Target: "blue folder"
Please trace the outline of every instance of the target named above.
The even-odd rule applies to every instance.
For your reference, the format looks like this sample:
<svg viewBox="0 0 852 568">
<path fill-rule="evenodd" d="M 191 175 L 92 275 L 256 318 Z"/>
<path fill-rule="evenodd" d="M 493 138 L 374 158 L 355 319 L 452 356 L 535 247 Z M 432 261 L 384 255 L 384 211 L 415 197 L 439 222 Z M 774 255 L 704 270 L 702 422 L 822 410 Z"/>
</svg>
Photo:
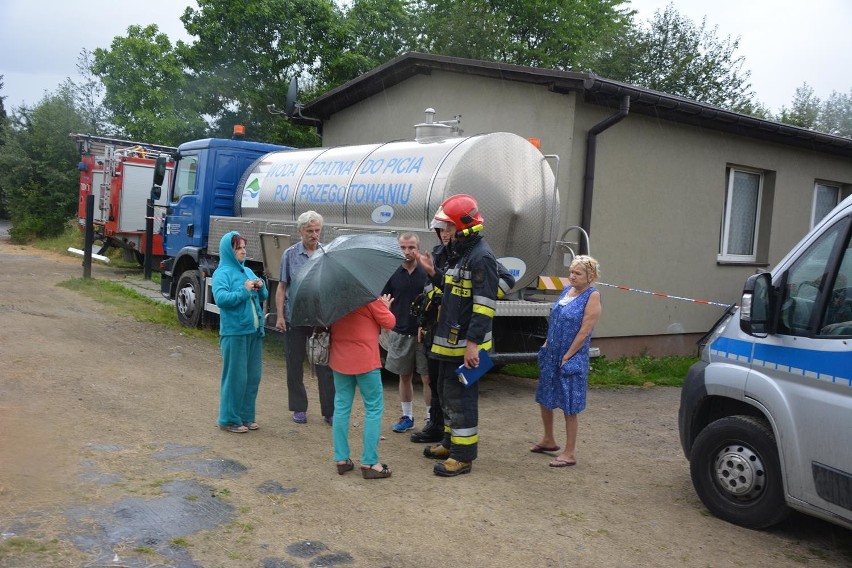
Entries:
<svg viewBox="0 0 852 568">
<path fill-rule="evenodd" d="M 483 349 L 479 351 L 479 365 L 474 368 L 466 368 L 462 363 L 456 370 L 456 375 L 459 381 L 467 387 L 469 387 L 475 383 L 491 369 L 494 365 L 487 351 Z"/>
</svg>

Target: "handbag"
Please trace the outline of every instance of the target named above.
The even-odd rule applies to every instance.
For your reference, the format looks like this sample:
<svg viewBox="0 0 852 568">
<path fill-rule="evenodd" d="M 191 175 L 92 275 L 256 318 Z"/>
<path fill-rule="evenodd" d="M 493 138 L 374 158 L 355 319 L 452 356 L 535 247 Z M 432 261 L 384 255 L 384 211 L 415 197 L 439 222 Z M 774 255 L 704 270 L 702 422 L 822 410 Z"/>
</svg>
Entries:
<svg viewBox="0 0 852 568">
<path fill-rule="evenodd" d="M 330 340 L 331 338 L 329 330 L 325 328 L 314 328 L 312 334 L 307 338 L 306 347 L 306 355 L 309 363 L 313 365 L 328 366 L 329 362 L 330 348 Z"/>
</svg>

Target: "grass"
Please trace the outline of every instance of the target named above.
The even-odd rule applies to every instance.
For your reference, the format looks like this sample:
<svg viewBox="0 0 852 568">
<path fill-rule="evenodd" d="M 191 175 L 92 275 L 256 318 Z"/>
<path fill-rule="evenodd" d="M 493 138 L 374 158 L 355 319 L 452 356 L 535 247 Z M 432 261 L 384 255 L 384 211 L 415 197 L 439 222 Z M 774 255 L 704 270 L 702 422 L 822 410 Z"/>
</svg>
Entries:
<svg viewBox="0 0 852 568">
<path fill-rule="evenodd" d="M 178 321 L 173 306 L 155 301 L 114 281 L 78 278 L 62 282 L 62 286 L 99 301 L 115 312 L 130 316 L 138 321 L 152 323 L 176 330 L 187 336 L 218 341 L 217 329 L 200 329 L 183 327 Z M 604 357 L 592 359 L 589 379 L 589 385 L 606 387 L 629 386 L 681 386 L 690 365 L 697 361 L 697 357 L 661 357 L 639 356 L 610 361 Z M 76 223 L 72 220 L 61 235 L 52 239 L 43 239 L 33 243 L 34 247 L 66 254 L 68 247 L 82 248 L 83 236 Z M 525 378 L 537 379 L 540 373 L 535 362 L 507 364 L 501 368 L 502 373 Z M 109 254 L 113 266 L 141 270 L 137 263 L 127 263 L 123 261 L 121 251 L 112 250 Z M 264 341 L 264 352 L 270 355 L 281 356 L 280 341 Z M 155 271 L 152 276 L 153 282 L 159 282 L 161 276 Z"/>
<path fill-rule="evenodd" d="M 153 323 L 178 329 L 190 336 L 201 330 L 181 326 L 176 318 L 174 307 L 151 299 L 114 281 L 106 280 L 77 278 L 61 282 L 59 285 L 99 301 L 115 311 L 132 317 L 138 321 Z"/>
<path fill-rule="evenodd" d="M 206 328 L 201 329 L 184 327 L 177 320 L 173 306 L 157 302 L 116 282 L 104 280 L 76 278 L 58 284 L 99 301 L 115 312 L 130 316 L 139 321 L 157 324 L 178 331 L 186 336 L 218 342 L 218 330 Z M 589 385 L 606 387 L 629 386 L 682 386 L 688 367 L 698 360 L 696 356 L 686 357 L 675 356 L 663 357 L 639 356 L 610 361 L 606 357 L 592 358 Z M 534 362 L 508 364 L 501 368 L 502 373 L 525 378 L 537 379 L 540 371 Z M 271 356 L 281 356 L 281 348 L 278 341 L 264 341 L 264 352 Z"/>
<path fill-rule="evenodd" d="M 682 386 L 688 368 L 699 359 L 695 356 L 676 356 L 660 357 L 641 356 L 618 359 L 610 361 L 606 357 L 592 358 L 589 379 L 589 385 L 604 387 L 631 386 Z M 539 369 L 535 363 L 514 363 L 503 366 L 501 372 L 514 376 L 537 379 L 539 375 Z"/>
<path fill-rule="evenodd" d="M 56 252 L 62 254 L 68 254 L 68 248 L 84 249 L 84 233 L 75 220 L 70 220 L 64 228 L 62 233 L 55 237 L 35 240 L 32 244 L 35 248 Z M 110 266 L 121 268 L 140 268 L 139 264 L 134 260 L 129 262 L 124 260 L 122 251 L 118 249 L 110 249 L 106 255 L 110 260 Z M 152 280 L 155 275 L 158 283 L 159 279 L 159 273 L 153 273 Z M 97 251 L 98 245 L 93 248 Z"/>
<path fill-rule="evenodd" d="M 19 537 L 11 537 L 4 541 L 0 542 L 0 559 L 6 555 L 17 554 L 46 553 L 53 552 L 56 548 L 55 542 L 48 544 L 44 544 L 31 539 Z"/>
</svg>

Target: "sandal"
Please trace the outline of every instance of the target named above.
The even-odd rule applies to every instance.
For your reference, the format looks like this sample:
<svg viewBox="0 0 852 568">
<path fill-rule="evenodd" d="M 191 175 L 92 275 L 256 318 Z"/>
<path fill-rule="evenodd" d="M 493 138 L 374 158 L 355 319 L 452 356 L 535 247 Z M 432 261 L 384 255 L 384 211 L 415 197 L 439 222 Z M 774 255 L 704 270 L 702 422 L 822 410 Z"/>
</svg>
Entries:
<svg viewBox="0 0 852 568">
<path fill-rule="evenodd" d="M 248 432 L 249 428 L 243 425 L 232 424 L 224 425 L 219 428 L 232 433 L 244 433 Z"/>
<path fill-rule="evenodd" d="M 390 477 L 392 473 L 386 464 L 379 464 L 382 466 L 382 470 L 378 470 L 374 469 L 372 465 L 362 465 L 361 467 L 362 477 L 365 479 L 379 479 L 386 478 Z"/>
<path fill-rule="evenodd" d="M 248 428 L 248 430 L 258 430 L 260 425 L 256 422 L 251 422 L 249 423 L 242 424 Z"/>
<path fill-rule="evenodd" d="M 345 473 L 354 469 L 354 464 L 351 459 L 347 458 L 344 463 L 336 463 L 338 475 L 342 475 Z"/>
</svg>

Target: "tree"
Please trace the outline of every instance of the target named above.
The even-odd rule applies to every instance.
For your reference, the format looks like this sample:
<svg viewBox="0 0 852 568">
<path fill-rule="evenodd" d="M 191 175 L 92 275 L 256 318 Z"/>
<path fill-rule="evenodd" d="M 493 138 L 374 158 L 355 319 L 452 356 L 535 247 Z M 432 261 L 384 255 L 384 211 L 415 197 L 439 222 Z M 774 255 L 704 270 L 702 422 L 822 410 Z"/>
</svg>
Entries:
<svg viewBox="0 0 852 568">
<path fill-rule="evenodd" d="M 782 107 L 777 118 L 781 122 L 825 133 L 848 137 L 852 137 L 852 88 L 848 94 L 839 93 L 835 91 L 824 101 L 816 96 L 813 88 L 806 82 L 796 89 L 790 108 Z"/>
<path fill-rule="evenodd" d="M 765 109 L 756 100 L 749 81 L 750 71 L 742 70 L 746 58 L 736 54 L 740 38 L 733 39 L 729 36 L 722 40 L 717 37 L 717 27 L 708 29 L 705 17 L 699 26 L 676 11 L 672 3 L 662 11 L 657 11 L 646 26 L 638 25 L 622 41 L 611 45 L 608 51 L 602 52 L 595 63 L 595 72 L 610 78 L 732 110 L 745 112 L 766 113 Z"/>
<path fill-rule="evenodd" d="M 170 145 L 177 145 L 186 140 L 204 137 L 207 129 L 202 110 L 202 94 L 187 72 L 182 52 L 182 41 L 174 49 L 167 35 L 159 33 L 157 25 L 150 25 L 144 28 L 135 25 L 128 27 L 128 37 L 115 37 L 109 50 L 99 48 L 94 51 L 94 61 L 90 68 L 93 75 L 100 78 L 106 89 L 103 105 L 109 110 L 109 120 L 120 129 L 119 134 L 138 141 Z"/>
<path fill-rule="evenodd" d="M 824 101 L 819 116 L 817 126 L 820 131 L 841 136 L 852 138 L 852 89 L 846 94 L 833 91 L 829 97 Z"/>
<path fill-rule="evenodd" d="M 814 89 L 804 82 L 801 87 L 797 88 L 794 97 L 791 108 L 782 107 L 780 111 L 779 118 L 782 122 L 793 125 L 812 129 L 816 127 L 820 110 L 821 102 L 819 98 L 815 96 Z"/>
<path fill-rule="evenodd" d="M 625 0 L 419 0 L 417 10 L 423 32 L 420 38 L 420 48 L 431 53 L 531 66 L 580 71 L 588 68 L 601 48 L 629 30 L 631 11 L 619 8 Z"/>
<path fill-rule="evenodd" d="M 417 45 L 418 25 L 409 0 L 355 0 L 348 9 L 344 9 L 342 21 L 337 34 L 326 50 L 325 61 L 318 74 L 319 83 L 326 88 L 331 88 L 354 78 L 386 62 L 401 54 L 415 49 Z"/>
<path fill-rule="evenodd" d="M 77 202 L 79 177 L 75 166 L 79 160 L 78 150 L 68 134 L 85 128 L 85 118 L 75 109 L 73 94 L 67 86 L 61 86 L 56 93 L 46 95 L 34 108 L 22 107 L 12 113 L 6 144 L 0 148 L 0 187 L 4 188 L 12 221 L 11 236 L 13 240 L 23 242 L 35 237 L 54 236 L 62 231 L 65 223 L 74 213 Z"/>
<path fill-rule="evenodd" d="M 6 142 L 7 123 L 8 121 L 4 101 L 7 96 L 0 96 L 0 154 L 1 156 Z M 2 177 L 0 177 L 0 219 L 4 219 L 8 218 L 7 201 Z M 0 75 L 0 93 L 3 89 L 4 85 L 4 75 Z"/>
<path fill-rule="evenodd" d="M 76 67 L 78 75 L 83 79 L 78 83 L 69 78 L 64 83 L 73 95 L 75 107 L 85 120 L 87 125 L 86 133 L 96 135 L 108 135 L 115 134 L 116 127 L 109 122 L 109 113 L 102 103 L 105 92 L 104 84 L 92 72 L 95 62 L 93 52 L 84 48 L 79 55 Z"/>
<path fill-rule="evenodd" d="M 189 33 L 199 39 L 185 50 L 186 60 L 193 74 L 193 80 L 200 83 L 205 96 L 204 111 L 212 117 L 219 135 L 228 135 L 232 124 L 239 122 L 245 125 L 252 138 L 291 144 L 296 146 L 315 145 L 317 140 L 310 130 L 279 119 L 270 120 L 267 108 L 271 103 L 283 108 L 291 77 L 307 76 L 320 81 L 319 89 L 325 90 L 323 66 L 330 58 L 329 45 L 341 46 L 342 14 L 332 0 L 243 0 L 228 2 L 213 0 L 198 0 L 198 9 L 187 8 L 181 19 Z"/>
</svg>

